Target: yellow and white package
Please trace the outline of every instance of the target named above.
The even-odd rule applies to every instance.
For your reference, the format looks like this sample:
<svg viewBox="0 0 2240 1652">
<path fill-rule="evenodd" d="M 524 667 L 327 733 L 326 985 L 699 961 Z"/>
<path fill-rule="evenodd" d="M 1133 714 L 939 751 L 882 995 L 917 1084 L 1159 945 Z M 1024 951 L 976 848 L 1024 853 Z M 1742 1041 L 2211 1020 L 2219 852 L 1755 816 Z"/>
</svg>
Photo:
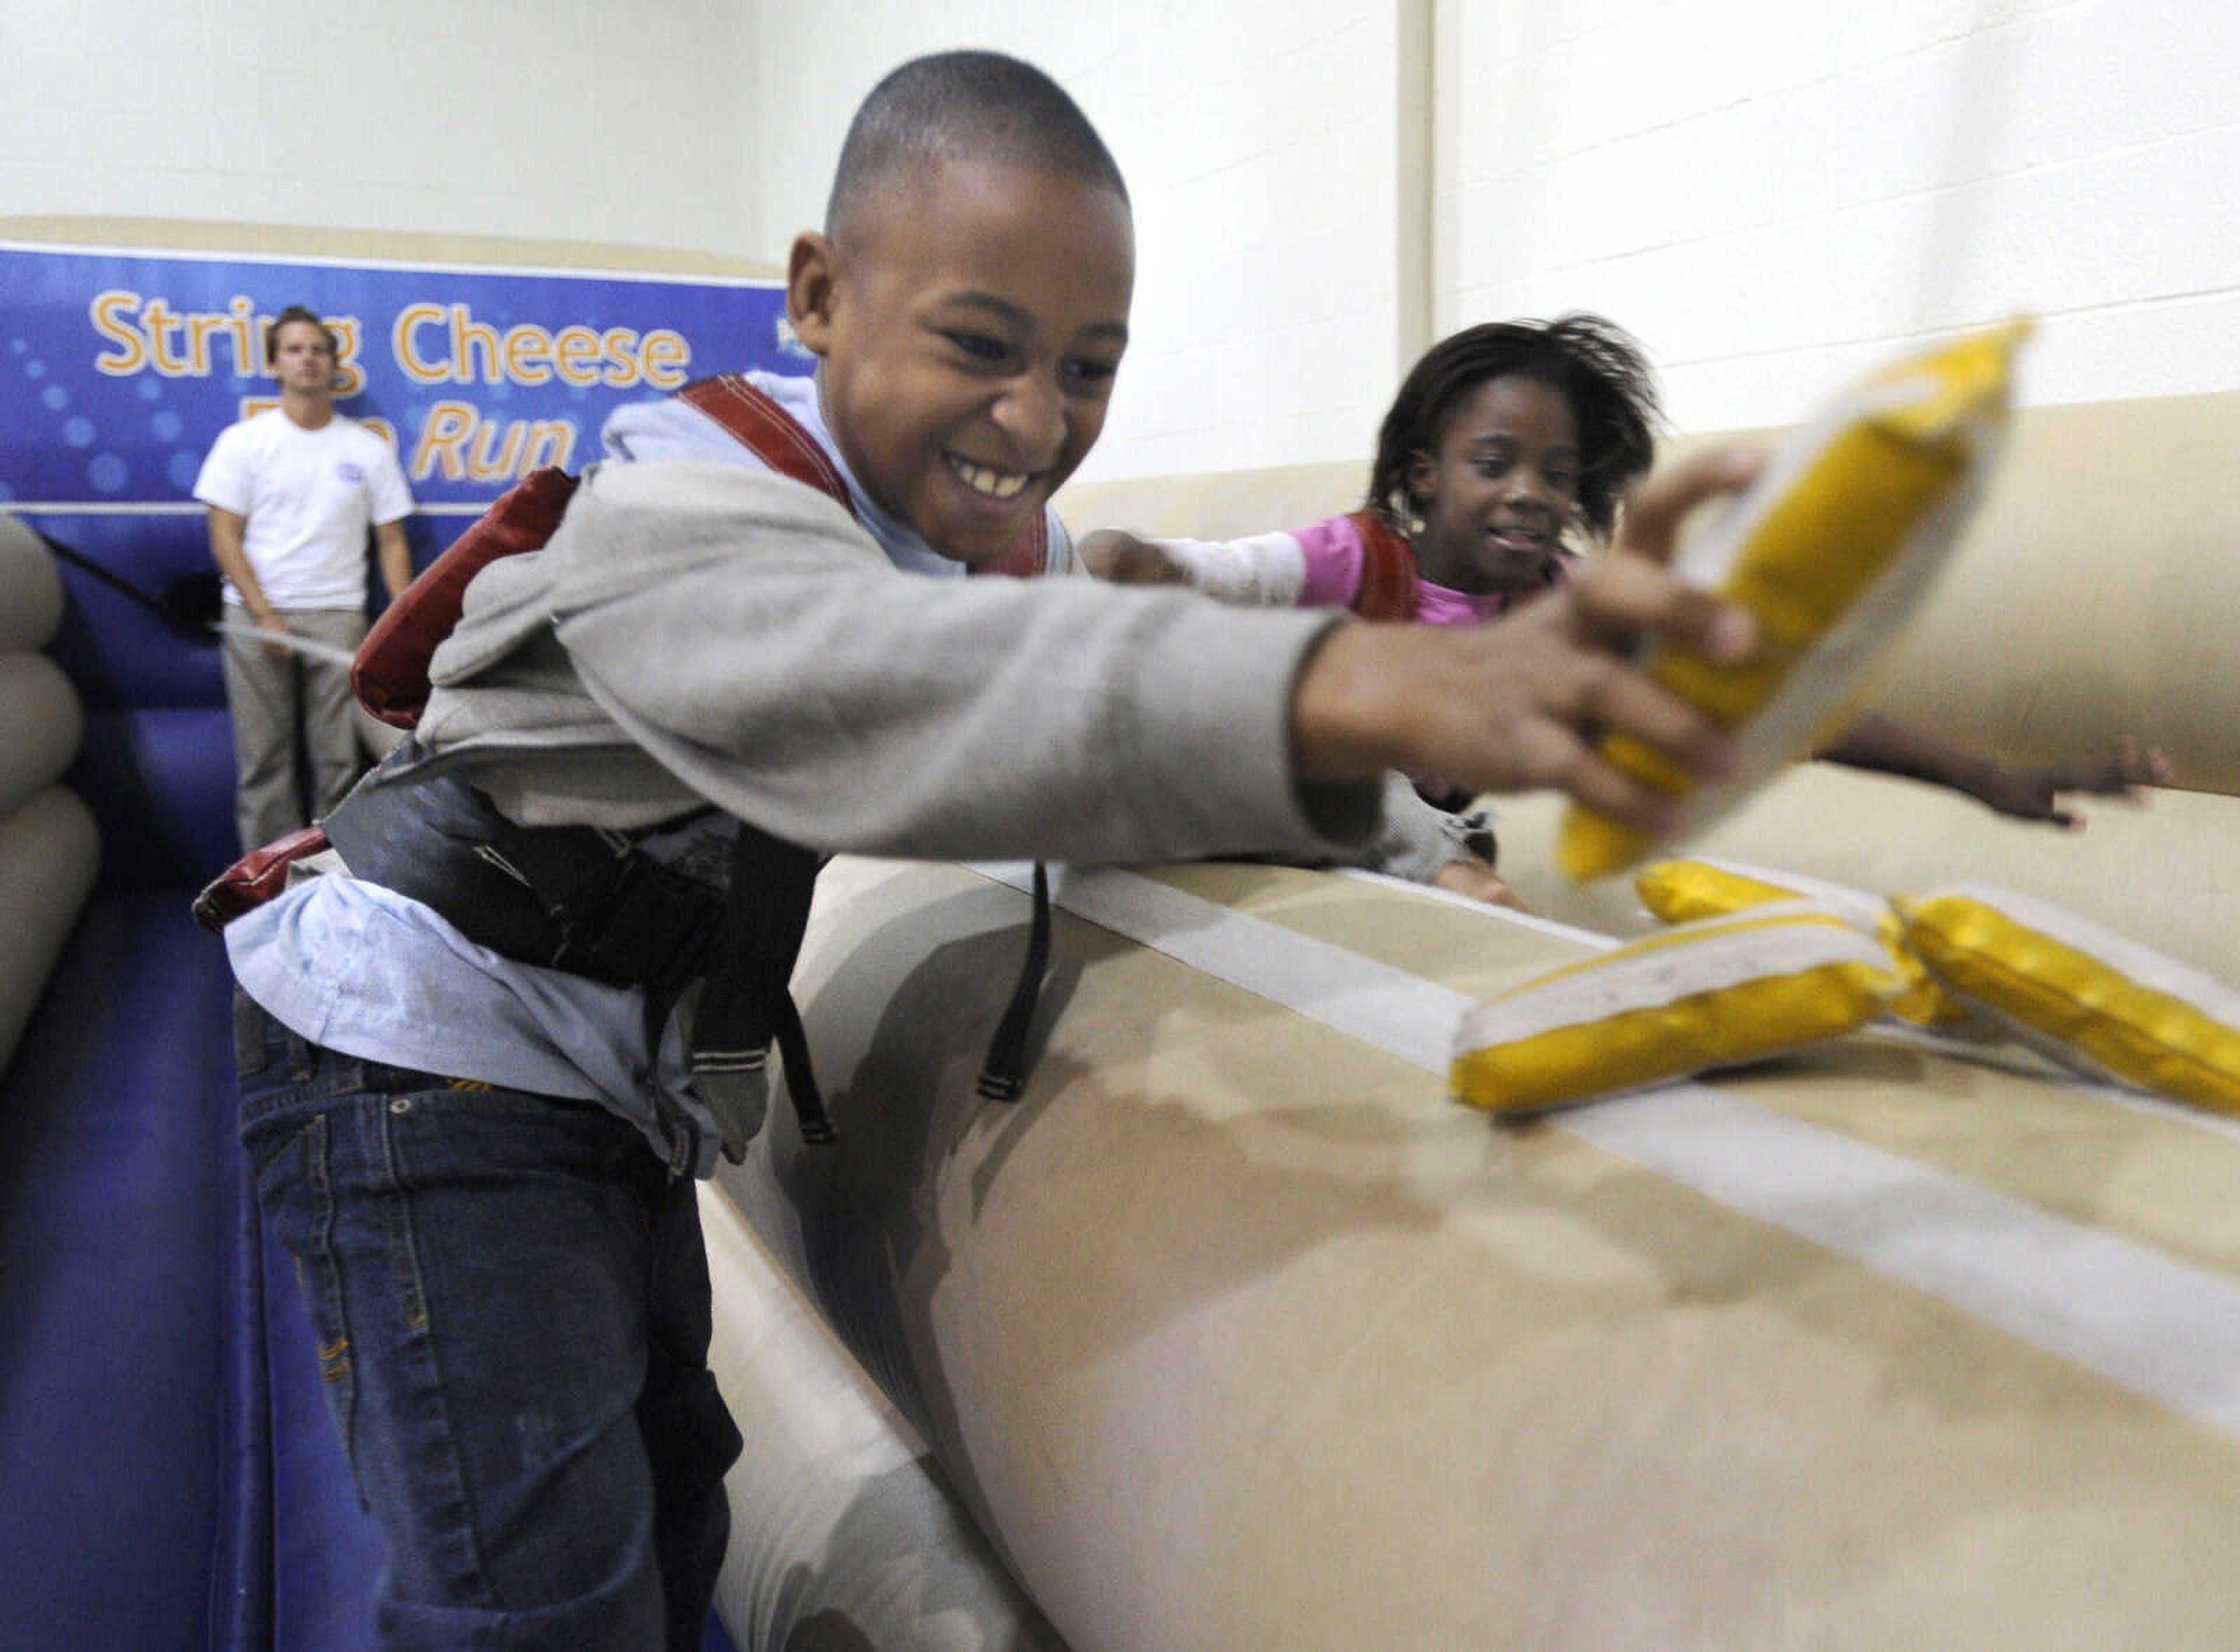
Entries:
<svg viewBox="0 0 2240 1652">
<path fill-rule="evenodd" d="M 1884 903 L 1865 891 L 1799 872 L 1712 856 L 1658 860 L 1642 869 L 1634 883 L 1645 908 L 1663 923 L 1678 924 L 1781 902 L 1805 899 L 1827 907 L 1864 932 L 1873 936 L 1890 912 Z"/>
<path fill-rule="evenodd" d="M 1635 887 L 1645 908 L 1662 922 L 1676 924 L 1800 898 L 1814 901 L 1837 913 L 1890 950 L 1892 966 L 1904 985 L 1887 1012 L 1912 1025 L 1955 1032 L 1983 1024 L 1977 1013 L 1943 991 L 1903 938 L 1902 923 L 1890 903 L 1863 890 L 1802 873 L 1706 856 L 1655 861 L 1636 876 Z"/>
<path fill-rule="evenodd" d="M 1685 801 L 1679 835 L 1696 832 L 1723 816 L 1783 765 L 1803 755 L 1854 714 L 1870 671 L 1949 556 L 1997 462 L 2010 407 L 2012 354 L 2029 327 L 2018 321 L 1899 363 L 1854 386 L 1779 447 L 1761 479 L 1678 557 L 1676 571 L 1751 611 L 1763 639 L 1756 658 L 1740 666 L 1715 666 L 1690 651 L 1657 643 L 1643 664 L 1650 676 L 1709 713 L 1740 741 L 1743 763 L 1733 779 L 1700 789 L 1656 750 L 1625 736 L 1607 738 L 1602 749 L 1617 767 Z M 1641 859 L 1657 840 L 1577 805 L 1560 827 L 1557 856 L 1564 872 L 1578 882 L 1617 872 Z"/>
<path fill-rule="evenodd" d="M 1853 1030 L 1878 1016 L 1901 985 L 1886 949 L 1833 912 L 1809 902 L 1791 902 L 1678 926 L 1537 978 L 1470 1009 L 1458 1026 L 1449 1079 L 1456 1099 L 1497 1114 L 1533 1111 L 1767 1057 Z"/>
<path fill-rule="evenodd" d="M 2072 1069 L 2229 1113 L 2240 1113 L 2240 996 L 2197 970 L 2043 900 L 1984 885 L 1962 885 L 1893 898 L 1909 943 L 1955 996 L 1981 1007 L 2023 1042 Z"/>
</svg>

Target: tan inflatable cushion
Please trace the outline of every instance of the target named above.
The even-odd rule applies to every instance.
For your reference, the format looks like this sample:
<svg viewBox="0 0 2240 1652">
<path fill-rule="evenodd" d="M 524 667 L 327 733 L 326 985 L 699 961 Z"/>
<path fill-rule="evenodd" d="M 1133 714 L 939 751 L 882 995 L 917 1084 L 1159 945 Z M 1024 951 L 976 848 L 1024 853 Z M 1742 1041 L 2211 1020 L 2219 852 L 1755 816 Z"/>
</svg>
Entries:
<svg viewBox="0 0 2240 1652">
<path fill-rule="evenodd" d="M 797 984 L 843 1139 L 837 1154 L 803 1150 L 781 1120 L 733 1176 L 759 1190 L 770 1242 L 918 1427 L 1032 1594 L 1074 1648 L 1675 1646 L 2226 1645 L 2240 1595 L 2240 1136 L 2214 1120 L 1860 1033 L 1777 1066 L 1580 1109 L 1520 1132 L 1445 1100 L 1443 1043 L 1461 1007 L 1595 949 L 1544 926 L 1360 878 L 1218 865 L 1063 879 L 1045 1044 L 1019 1103 L 982 1103 L 971 1083 L 1027 923 L 1024 895 L 969 869 L 839 862 L 825 875 Z"/>
</svg>

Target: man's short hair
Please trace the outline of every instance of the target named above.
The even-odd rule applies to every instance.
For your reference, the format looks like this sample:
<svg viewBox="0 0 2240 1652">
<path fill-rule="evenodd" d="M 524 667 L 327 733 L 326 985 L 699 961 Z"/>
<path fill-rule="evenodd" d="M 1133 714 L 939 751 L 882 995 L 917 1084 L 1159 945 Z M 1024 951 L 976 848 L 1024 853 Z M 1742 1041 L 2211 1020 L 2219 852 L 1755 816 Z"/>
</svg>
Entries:
<svg viewBox="0 0 2240 1652">
<path fill-rule="evenodd" d="M 277 343 L 281 329 L 292 323 L 307 323 L 318 328 L 325 338 L 331 354 L 339 360 L 340 353 L 339 341 L 333 330 L 317 312 L 302 304 L 291 304 L 280 312 L 268 325 L 265 331 L 266 362 L 269 368 L 277 363 Z"/>
<path fill-rule="evenodd" d="M 1069 94 L 1041 70 L 1011 57 L 984 50 L 958 50 L 922 57 L 902 64 L 875 86 L 854 117 L 842 150 L 826 213 L 826 234 L 839 241 L 849 232 L 851 220 L 880 196 L 942 165 L 963 159 L 1035 166 L 1112 189 L 1124 204 L 1129 197 L 1117 164 L 1087 117 Z"/>
</svg>

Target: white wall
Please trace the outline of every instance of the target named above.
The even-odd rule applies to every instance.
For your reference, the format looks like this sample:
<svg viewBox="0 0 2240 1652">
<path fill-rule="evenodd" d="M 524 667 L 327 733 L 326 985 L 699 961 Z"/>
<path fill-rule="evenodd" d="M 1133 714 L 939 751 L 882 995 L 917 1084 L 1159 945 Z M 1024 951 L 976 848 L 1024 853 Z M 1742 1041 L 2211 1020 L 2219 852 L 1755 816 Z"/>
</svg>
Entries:
<svg viewBox="0 0 2240 1652">
<path fill-rule="evenodd" d="M 1361 457 L 1397 379 L 1423 339 L 1483 318 L 1598 308 L 1635 330 L 1652 350 L 1677 427 L 1709 430 L 1792 421 L 1840 381 L 1917 341 L 2023 310 L 2043 322 L 2024 367 L 2024 400 L 2053 403 L 2240 389 L 2240 216 L 2225 201 L 2240 169 L 2240 8 L 2224 0 L 1326 0 L 1044 4 L 758 0 L 765 257 L 817 216 L 847 112 L 880 71 L 913 51 L 990 43 L 1030 55 L 1070 88 L 1113 144 L 1136 193 L 1141 256 L 1135 344 L 1088 479 Z M 1409 141 L 1427 88 L 1436 112 L 1430 165 L 1411 164 Z M 1411 267 L 1407 229 L 1430 218 L 1430 270 Z M 1426 71 L 1410 40 L 1428 15 L 1437 70 Z"/>
<path fill-rule="evenodd" d="M 745 256 L 759 221 L 756 170 L 748 164 L 750 41 L 743 12 L 723 0 L 384 0 L 383 4 L 228 0 L 150 5 L 134 0 L 0 0 L 0 215 L 161 218 L 627 243 Z"/>
<path fill-rule="evenodd" d="M 1498 316 L 1587 307 L 1612 315 L 1650 344 L 1681 429 L 1725 429 L 1791 421 L 1841 378 L 1917 338 L 2025 309 L 2043 320 L 2025 367 L 2024 399 L 2058 403 L 2240 389 L 2240 8 L 2224 0 L 1442 0 L 1435 284 L 1440 330 Z"/>
<path fill-rule="evenodd" d="M 990 0 L 758 0 L 756 25 L 766 257 L 779 257 L 796 230 L 820 223 L 831 170 L 852 108 L 884 70 L 917 52 L 987 46 L 1029 57 L 1069 88 L 1115 151 L 1136 201 L 1138 274 L 1131 343 L 1103 440 L 1083 469 L 1083 478 L 1231 469 L 1359 456 L 1395 387 L 1405 312 L 1394 244 L 1401 147 L 1395 128 L 1404 0 L 1068 1 Z"/>
<path fill-rule="evenodd" d="M 2240 13 L 2229 0 L 393 0 L 384 6 L 237 0 L 155 8 L 119 0 L 0 0 L 0 215 L 138 216 L 626 243 L 777 262 L 797 229 L 817 223 L 845 119 L 876 77 L 915 51 L 977 43 L 1025 53 L 1068 84 L 1111 143 L 1136 195 L 1140 248 L 1135 343 L 1090 478 L 1362 457 L 1398 376 L 1426 336 L 1482 318 L 1597 307 L 1641 333 L 1659 361 L 1677 425 L 1712 430 L 1791 420 L 1837 380 L 1913 338 L 2025 307 L 2046 318 L 2024 384 L 2028 400 L 2062 402 L 2240 388 Z M 1436 83 L 1436 142 L 1428 164 L 1413 152 L 1429 84 Z"/>
<path fill-rule="evenodd" d="M 1399 157 L 1395 126 L 1398 68 L 1394 4 L 1328 0 L 1255 0 L 1254 4 L 1174 5 L 1163 30 L 1131 33 L 1126 55 L 1079 89 L 1129 170 L 1139 205 L 1139 293 L 1130 383 L 1116 411 L 1106 475 L 1223 470 L 1357 456 L 1364 451 L 1396 382 L 1403 299 L 1394 254 Z"/>
</svg>

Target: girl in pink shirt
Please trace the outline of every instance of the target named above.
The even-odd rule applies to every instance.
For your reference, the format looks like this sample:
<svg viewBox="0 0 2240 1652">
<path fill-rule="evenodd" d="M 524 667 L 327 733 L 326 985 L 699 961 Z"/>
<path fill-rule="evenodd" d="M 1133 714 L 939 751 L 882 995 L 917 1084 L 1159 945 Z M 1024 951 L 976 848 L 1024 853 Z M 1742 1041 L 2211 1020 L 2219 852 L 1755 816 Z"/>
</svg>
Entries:
<svg viewBox="0 0 2240 1652">
<path fill-rule="evenodd" d="M 1650 468 L 1657 409 L 1653 380 L 1638 345 L 1611 323 L 1576 314 L 1551 323 L 1511 322 L 1477 325 L 1443 341 L 1417 362 L 1383 419 L 1364 508 L 1303 529 L 1225 542 L 1145 538 L 1110 531 L 1089 536 L 1081 548 L 1091 569 L 1125 583 L 1189 583 L 1229 601 L 1351 609 L 1364 617 L 1455 625 L 1490 618 L 1559 580 L 1579 541 L 1606 543 L 1625 488 Z"/>
<path fill-rule="evenodd" d="M 1078 552 L 1090 571 L 1122 583 L 1188 583 L 1226 601 L 1351 609 L 1364 618 L 1452 625 L 1490 619 L 1558 582 L 1580 546 L 1608 543 L 1625 489 L 1650 468 L 1658 409 L 1652 375 L 1638 343 L 1607 319 L 1576 313 L 1548 323 L 1530 320 L 1480 324 L 1441 341 L 1414 366 L 1383 421 L 1364 507 L 1302 529 L 1222 542 L 1146 537 L 1107 530 L 1083 537 Z M 2113 751 L 2049 767 L 2014 767 L 1960 749 L 1870 711 L 1817 755 L 1852 766 L 1910 776 L 1961 791 L 2000 813 L 2075 828 L 2082 820 L 2057 804 L 2063 791 L 2127 794 L 2133 786 L 2168 779 L 2163 754 L 2127 740 Z M 1460 800 L 1434 795 L 1435 782 L 1418 787 L 1448 807 Z"/>
</svg>

